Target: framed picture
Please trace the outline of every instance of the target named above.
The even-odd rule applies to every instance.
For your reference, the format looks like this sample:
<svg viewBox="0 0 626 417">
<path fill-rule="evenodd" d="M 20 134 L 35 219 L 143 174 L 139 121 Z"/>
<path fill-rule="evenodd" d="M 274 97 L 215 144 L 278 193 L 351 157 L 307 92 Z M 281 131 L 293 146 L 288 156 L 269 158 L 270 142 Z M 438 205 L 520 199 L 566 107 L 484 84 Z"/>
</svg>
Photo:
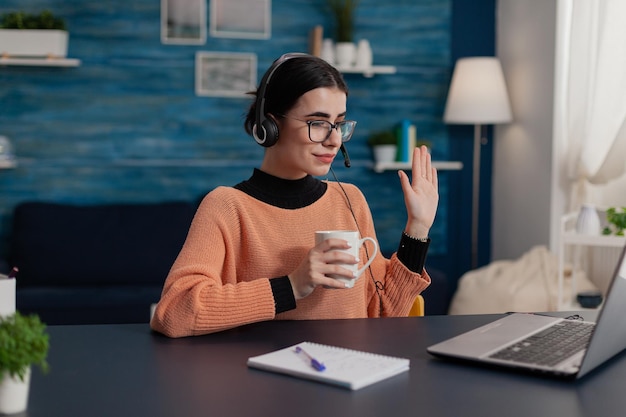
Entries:
<svg viewBox="0 0 626 417">
<path fill-rule="evenodd" d="M 235 38 L 262 39 L 268 39 L 271 35 L 271 0 L 210 0 L 210 35 L 214 37 Z"/>
<path fill-rule="evenodd" d="M 246 93 L 255 90 L 256 86 L 257 62 L 256 54 L 248 53 L 196 52 L 196 74 L 195 85 L 196 95 L 201 96 L 230 97 L 247 97 Z"/>
<path fill-rule="evenodd" d="M 161 42 L 165 44 L 192 45 L 205 44 L 207 35 L 206 22 L 206 0 L 161 0 Z"/>
</svg>

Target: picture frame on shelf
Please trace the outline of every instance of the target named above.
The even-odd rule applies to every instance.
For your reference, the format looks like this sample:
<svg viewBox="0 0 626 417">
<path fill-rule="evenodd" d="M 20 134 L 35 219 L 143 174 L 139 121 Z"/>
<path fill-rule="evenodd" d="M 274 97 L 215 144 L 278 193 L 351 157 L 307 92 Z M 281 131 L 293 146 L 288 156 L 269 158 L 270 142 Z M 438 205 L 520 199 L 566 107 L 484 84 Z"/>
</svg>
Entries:
<svg viewBox="0 0 626 417">
<path fill-rule="evenodd" d="M 212 37 L 232 38 L 255 39 L 269 39 L 271 36 L 271 0 L 211 0 L 209 13 L 210 19 L 209 25 L 210 27 L 209 32 Z"/>
<path fill-rule="evenodd" d="M 161 42 L 164 44 L 187 45 L 201 45 L 206 43 L 207 34 L 206 13 L 206 0 L 161 0 Z"/>
<path fill-rule="evenodd" d="M 256 87 L 257 69 L 257 55 L 252 53 L 224 52 L 214 52 L 200 51 L 196 52 L 195 71 L 195 87 L 196 95 L 203 96 L 245 98 L 250 91 L 254 91 Z"/>
</svg>

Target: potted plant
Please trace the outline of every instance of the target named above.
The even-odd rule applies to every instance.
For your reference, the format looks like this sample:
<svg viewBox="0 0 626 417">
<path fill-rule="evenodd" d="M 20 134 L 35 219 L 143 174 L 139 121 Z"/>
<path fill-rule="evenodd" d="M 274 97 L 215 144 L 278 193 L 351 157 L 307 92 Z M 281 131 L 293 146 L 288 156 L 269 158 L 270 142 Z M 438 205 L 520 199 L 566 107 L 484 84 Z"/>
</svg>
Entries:
<svg viewBox="0 0 626 417">
<path fill-rule="evenodd" d="M 618 211 L 616 207 L 611 207 L 606 210 L 606 219 L 608 224 L 602 231 L 604 235 L 609 235 L 624 236 L 624 231 L 626 228 L 626 207 L 621 207 L 621 211 Z"/>
<path fill-rule="evenodd" d="M 358 4 L 359 0 L 327 0 L 328 5 L 334 16 L 336 33 L 335 38 L 336 43 L 335 58 L 339 67 L 349 67 L 354 65 L 356 60 L 356 46 L 353 41 L 354 19 L 354 12 Z"/>
<path fill-rule="evenodd" d="M 26 410 L 27 406 L 30 381 L 31 365 L 38 365 L 44 373 L 48 371 L 48 364 L 46 360 L 49 346 L 49 342 L 45 324 L 41 322 L 37 315 L 31 315 L 25 316 L 17 312 L 0 318 L 0 414 L 18 413 Z"/>
<path fill-rule="evenodd" d="M 35 57 L 62 58 L 67 56 L 68 34 L 64 20 L 54 15 L 50 11 L 46 10 L 38 14 L 32 14 L 20 11 L 7 13 L 0 16 L 0 55 L 7 57 Z"/>
<path fill-rule="evenodd" d="M 386 163 L 395 161 L 397 152 L 397 137 L 393 132 L 389 130 L 375 132 L 368 137 L 368 145 L 372 148 L 374 159 L 376 163 Z"/>
</svg>

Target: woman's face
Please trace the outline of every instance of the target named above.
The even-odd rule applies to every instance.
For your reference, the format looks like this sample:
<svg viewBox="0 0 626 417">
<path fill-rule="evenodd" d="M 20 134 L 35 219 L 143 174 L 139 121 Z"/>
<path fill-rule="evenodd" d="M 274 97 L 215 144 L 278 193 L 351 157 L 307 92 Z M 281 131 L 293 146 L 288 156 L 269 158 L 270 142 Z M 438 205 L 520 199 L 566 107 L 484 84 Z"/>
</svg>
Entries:
<svg viewBox="0 0 626 417">
<path fill-rule="evenodd" d="M 337 129 L 333 129 L 328 139 L 320 143 L 312 142 L 309 138 L 309 127 L 305 121 L 323 120 L 334 124 L 345 119 L 347 98 L 345 92 L 332 86 L 311 90 L 301 96 L 293 107 L 282 117 L 273 117 L 279 128 L 279 138 L 275 145 L 267 149 L 261 166 L 261 170 L 272 175 L 285 179 L 300 179 L 307 175 L 318 176 L 326 175 L 341 146 L 341 136 Z"/>
</svg>

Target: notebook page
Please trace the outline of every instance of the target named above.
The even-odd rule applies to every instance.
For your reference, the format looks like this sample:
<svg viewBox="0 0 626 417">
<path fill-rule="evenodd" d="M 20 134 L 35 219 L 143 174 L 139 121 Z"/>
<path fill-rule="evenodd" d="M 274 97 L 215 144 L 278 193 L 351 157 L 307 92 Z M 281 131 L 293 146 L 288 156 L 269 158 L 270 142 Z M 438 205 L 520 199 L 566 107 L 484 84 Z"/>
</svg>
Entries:
<svg viewBox="0 0 626 417">
<path fill-rule="evenodd" d="M 296 345 L 248 359 L 248 366 L 255 368 L 281 373 L 341 386 L 355 390 L 409 370 L 410 359 L 380 355 L 376 354 L 309 342 L 303 342 Z M 322 372 L 313 368 L 307 356 L 298 354 L 295 349 L 299 345 L 306 353 L 323 363 L 325 368 Z"/>
</svg>

